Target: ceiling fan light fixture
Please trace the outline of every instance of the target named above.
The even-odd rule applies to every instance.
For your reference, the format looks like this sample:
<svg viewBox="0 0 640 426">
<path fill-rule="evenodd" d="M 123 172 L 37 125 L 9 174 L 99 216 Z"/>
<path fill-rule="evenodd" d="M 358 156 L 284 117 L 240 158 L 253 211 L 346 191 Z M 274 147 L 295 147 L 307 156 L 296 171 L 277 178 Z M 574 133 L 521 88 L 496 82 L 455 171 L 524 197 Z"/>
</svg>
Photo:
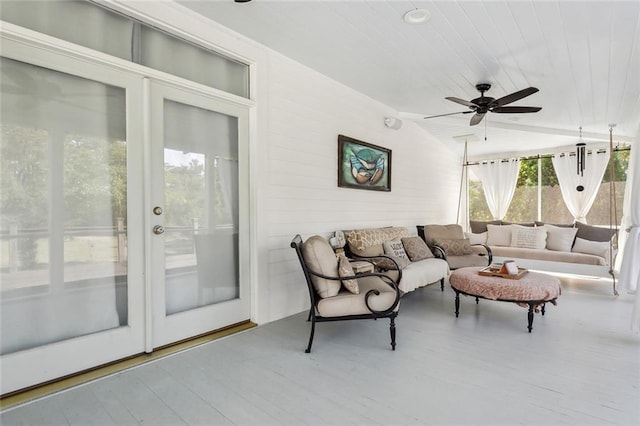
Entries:
<svg viewBox="0 0 640 426">
<path fill-rule="evenodd" d="M 431 15 L 430 11 L 426 9 L 414 9 L 405 13 L 403 17 L 404 21 L 409 24 L 418 24 L 426 22 L 430 19 Z"/>
</svg>

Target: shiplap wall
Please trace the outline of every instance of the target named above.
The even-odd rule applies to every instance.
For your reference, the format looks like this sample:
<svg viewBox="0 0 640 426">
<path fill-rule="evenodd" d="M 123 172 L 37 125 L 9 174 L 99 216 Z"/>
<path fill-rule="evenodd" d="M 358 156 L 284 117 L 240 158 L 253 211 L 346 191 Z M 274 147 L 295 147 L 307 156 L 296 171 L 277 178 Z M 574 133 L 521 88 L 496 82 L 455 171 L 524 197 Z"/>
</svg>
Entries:
<svg viewBox="0 0 640 426">
<path fill-rule="evenodd" d="M 264 301 L 259 301 L 266 320 L 270 321 L 299 312 L 308 307 L 308 296 L 302 272 L 294 252 L 289 246 L 292 237 L 299 233 L 304 238 L 317 234 L 328 237 L 334 230 L 395 225 L 408 227 L 413 234 L 417 224 L 455 222 L 461 173 L 460 158 L 414 123 L 405 121 L 399 130 L 388 129 L 383 123 L 384 115 L 394 116 L 393 110 L 308 68 L 271 51 L 268 55 L 268 122 L 265 136 L 268 146 L 264 210 L 268 252 L 268 280 L 259 277 L 258 286 L 269 286 L 259 293 L 268 295 L 268 307 L 265 313 Z M 383 192 L 338 188 L 337 183 L 337 139 L 340 134 L 392 149 L 392 192 Z"/>
</svg>

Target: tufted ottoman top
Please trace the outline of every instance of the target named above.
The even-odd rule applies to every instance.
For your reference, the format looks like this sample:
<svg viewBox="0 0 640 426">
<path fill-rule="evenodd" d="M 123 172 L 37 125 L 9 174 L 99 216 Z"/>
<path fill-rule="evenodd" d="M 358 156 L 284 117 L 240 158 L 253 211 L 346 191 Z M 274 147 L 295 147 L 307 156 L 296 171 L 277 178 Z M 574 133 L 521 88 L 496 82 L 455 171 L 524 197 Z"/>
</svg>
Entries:
<svg viewBox="0 0 640 426">
<path fill-rule="evenodd" d="M 452 271 L 449 281 L 452 287 L 457 290 L 470 295 L 479 296 L 487 299 L 518 302 L 541 301 L 549 301 L 557 298 L 561 293 L 561 284 L 559 278 L 546 274 L 533 272 L 529 272 L 517 280 L 491 276 L 483 276 L 478 273 L 483 267 L 468 267 Z"/>
</svg>

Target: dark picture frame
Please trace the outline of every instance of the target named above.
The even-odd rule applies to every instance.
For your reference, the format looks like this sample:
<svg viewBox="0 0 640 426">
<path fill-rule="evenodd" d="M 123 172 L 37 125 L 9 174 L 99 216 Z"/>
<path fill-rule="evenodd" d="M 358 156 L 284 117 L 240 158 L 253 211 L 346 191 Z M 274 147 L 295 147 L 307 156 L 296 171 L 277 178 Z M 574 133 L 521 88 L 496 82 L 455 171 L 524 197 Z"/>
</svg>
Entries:
<svg viewBox="0 0 640 426">
<path fill-rule="evenodd" d="M 342 135 L 338 135 L 338 187 L 368 190 L 383 191 L 391 192 L 391 150 L 386 148 L 375 145 Z"/>
</svg>

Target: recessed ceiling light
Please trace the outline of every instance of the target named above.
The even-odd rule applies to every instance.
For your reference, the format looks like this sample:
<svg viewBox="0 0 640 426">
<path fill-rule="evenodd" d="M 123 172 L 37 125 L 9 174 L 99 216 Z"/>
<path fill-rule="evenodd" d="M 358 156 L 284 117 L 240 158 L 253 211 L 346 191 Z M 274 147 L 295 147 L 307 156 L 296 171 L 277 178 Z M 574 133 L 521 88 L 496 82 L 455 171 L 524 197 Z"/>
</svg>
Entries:
<svg viewBox="0 0 640 426">
<path fill-rule="evenodd" d="M 423 23 L 429 20 L 431 16 L 431 14 L 428 10 L 424 9 L 414 9 L 404 14 L 403 20 L 407 23 L 412 24 L 416 24 Z"/>
</svg>

